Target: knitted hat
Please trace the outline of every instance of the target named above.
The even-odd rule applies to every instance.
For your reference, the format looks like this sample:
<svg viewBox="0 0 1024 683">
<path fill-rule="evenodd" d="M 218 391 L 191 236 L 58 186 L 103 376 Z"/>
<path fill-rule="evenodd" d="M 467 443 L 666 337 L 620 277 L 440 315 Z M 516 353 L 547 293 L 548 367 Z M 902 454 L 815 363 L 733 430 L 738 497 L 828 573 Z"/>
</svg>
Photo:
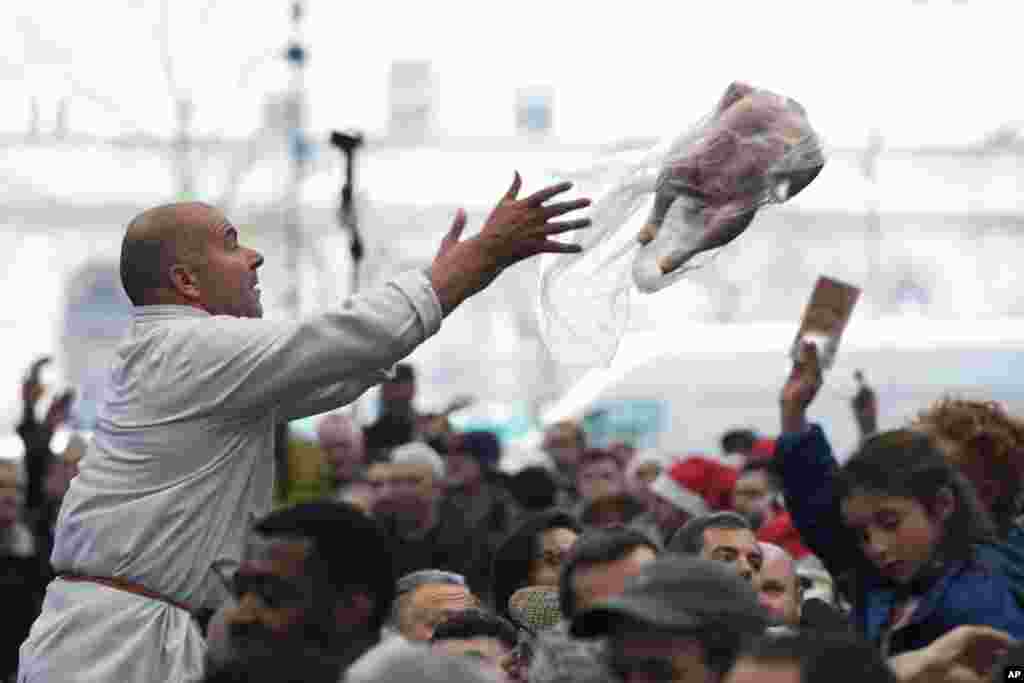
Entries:
<svg viewBox="0 0 1024 683">
<path fill-rule="evenodd" d="M 425 464 L 431 467 L 437 480 L 444 479 L 446 471 L 445 463 L 437 452 L 424 442 L 415 441 L 404 444 L 393 449 L 390 455 L 390 461 L 395 464 Z"/>
<path fill-rule="evenodd" d="M 690 455 L 673 463 L 652 485 L 651 490 L 656 494 L 694 516 L 711 511 L 729 509 L 731 502 L 731 495 L 738 476 L 738 469 L 701 455 Z M 695 503 L 689 493 L 701 500 L 703 507 Z"/>
<path fill-rule="evenodd" d="M 698 456 L 690 456 L 683 460 L 675 462 L 660 474 L 651 485 L 651 492 L 694 517 L 706 514 L 713 510 L 716 499 L 716 478 L 722 465 Z"/>
<path fill-rule="evenodd" d="M 470 431 L 453 436 L 448 449 L 451 454 L 469 455 L 475 459 L 485 468 L 492 469 L 498 466 L 501 456 L 501 445 L 499 439 L 493 432 L 485 431 Z"/>
<path fill-rule="evenodd" d="M 518 590 L 510 597 L 508 605 L 509 613 L 517 622 L 530 630 L 535 634 L 553 627 L 562 619 L 559 603 L 559 593 L 557 588 L 550 586 L 530 586 Z"/>
<path fill-rule="evenodd" d="M 757 439 L 752 446 L 750 453 L 750 458 L 755 459 L 770 458 L 774 457 L 776 444 L 776 440 L 771 438 L 766 438 L 762 437 Z"/>
</svg>

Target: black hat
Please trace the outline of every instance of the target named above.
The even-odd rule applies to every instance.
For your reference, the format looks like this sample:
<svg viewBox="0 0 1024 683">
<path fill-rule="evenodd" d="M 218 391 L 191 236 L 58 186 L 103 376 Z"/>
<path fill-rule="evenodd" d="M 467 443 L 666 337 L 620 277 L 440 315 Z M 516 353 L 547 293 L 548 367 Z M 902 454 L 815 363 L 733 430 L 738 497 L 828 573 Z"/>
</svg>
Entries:
<svg viewBox="0 0 1024 683">
<path fill-rule="evenodd" d="M 748 582 L 724 564 L 696 557 L 669 554 L 662 556 L 645 566 L 642 572 L 628 583 L 622 594 L 602 602 L 576 616 L 571 625 L 572 635 L 579 637 L 592 637 L 610 634 L 618 623 L 629 621 L 668 631 L 688 631 L 714 624 L 722 624 L 738 631 L 759 635 L 769 623 L 769 616 L 759 603 L 756 593 Z"/>
</svg>

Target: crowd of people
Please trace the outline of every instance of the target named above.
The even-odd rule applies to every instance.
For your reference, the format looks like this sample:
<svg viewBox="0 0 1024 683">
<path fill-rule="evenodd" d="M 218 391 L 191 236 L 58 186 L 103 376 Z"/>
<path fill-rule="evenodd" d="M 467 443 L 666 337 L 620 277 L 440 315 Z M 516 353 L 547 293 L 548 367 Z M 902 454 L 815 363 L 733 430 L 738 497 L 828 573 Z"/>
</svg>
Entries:
<svg viewBox="0 0 1024 683">
<path fill-rule="evenodd" d="M 6 626 L 0 647 L 0 679 L 28 683 L 54 681 L 369 682 L 416 681 L 759 683 L 1000 681 L 1024 660 L 1024 528 L 1019 518 L 1024 469 L 1024 422 L 995 403 L 940 396 L 911 423 L 880 432 L 876 394 L 864 384 L 851 406 L 862 440 L 841 464 L 834 456 L 824 427 L 808 416 L 823 379 L 815 345 L 804 344 L 778 394 L 779 432 L 770 436 L 730 427 L 715 453 L 664 453 L 623 443 L 596 444 L 576 421 L 548 426 L 542 446 L 544 463 L 509 474 L 497 434 L 453 429 L 448 414 L 422 415 L 416 412 L 416 372 L 402 359 L 439 328 L 444 317 L 514 263 L 541 253 L 573 251 L 549 237 L 586 226 L 586 220 L 551 220 L 587 206 L 587 199 L 553 202 L 569 185 L 551 186 L 520 200 L 519 175 L 475 238 L 461 238 L 466 216 L 460 212 L 428 272 L 411 272 L 319 316 L 295 322 L 263 322 L 256 273 L 264 257 L 240 245 L 237 231 L 222 213 L 204 204 L 175 204 L 146 211 L 129 223 L 122 249 L 122 281 L 136 311 L 132 328 L 116 354 L 92 441 L 74 437 L 59 454 L 51 450 L 54 431 L 65 424 L 75 396 L 66 393 L 39 416 L 41 359 L 32 365 L 23 386 L 22 463 L 0 465 L 0 597 Z M 283 420 L 318 414 L 317 439 L 326 464 L 324 493 L 317 501 L 272 506 L 276 435 Z M 342 408 L 375 383 L 381 385 L 379 419 L 360 425 Z"/>
</svg>

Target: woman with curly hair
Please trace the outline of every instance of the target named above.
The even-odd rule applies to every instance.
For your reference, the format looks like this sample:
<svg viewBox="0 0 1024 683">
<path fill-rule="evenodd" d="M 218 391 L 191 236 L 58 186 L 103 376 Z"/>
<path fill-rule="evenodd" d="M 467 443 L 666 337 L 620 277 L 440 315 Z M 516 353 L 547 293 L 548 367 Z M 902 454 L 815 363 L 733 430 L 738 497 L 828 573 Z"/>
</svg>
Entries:
<svg viewBox="0 0 1024 683">
<path fill-rule="evenodd" d="M 956 465 L 972 484 L 995 525 L 999 543 L 983 545 L 980 549 L 982 557 L 991 565 L 999 567 L 1013 583 L 1019 600 L 1024 601 L 1024 529 L 1018 521 L 1022 491 L 1024 487 L 1024 421 L 1011 415 L 997 402 L 944 397 L 919 414 L 910 426 L 931 436 L 940 448 L 947 460 Z"/>
<path fill-rule="evenodd" d="M 981 501 L 987 507 L 1001 537 L 1005 538 L 1014 525 L 1019 512 L 1019 500 L 1024 482 L 1024 421 L 1008 414 L 1002 405 L 993 401 L 979 401 L 945 397 L 921 412 L 911 426 L 932 436 L 942 449 L 948 460 L 957 465 L 975 487 Z"/>
</svg>

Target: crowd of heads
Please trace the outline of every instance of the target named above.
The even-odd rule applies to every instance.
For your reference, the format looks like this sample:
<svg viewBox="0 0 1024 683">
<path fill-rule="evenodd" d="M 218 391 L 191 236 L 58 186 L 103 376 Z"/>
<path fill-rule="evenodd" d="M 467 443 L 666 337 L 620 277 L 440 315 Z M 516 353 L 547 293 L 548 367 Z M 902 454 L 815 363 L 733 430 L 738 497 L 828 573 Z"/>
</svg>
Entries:
<svg viewBox="0 0 1024 683">
<path fill-rule="evenodd" d="M 723 434 L 720 453 L 671 456 L 618 443 L 597 447 L 576 422 L 548 427 L 542 445 L 544 463 L 511 474 L 502 471 L 502 443 L 493 432 L 453 430 L 446 414 L 420 415 L 410 409 L 415 393 L 414 373 L 402 368 L 386 388 L 379 421 L 365 428 L 342 412 L 321 417 L 316 430 L 326 488 L 322 499 L 283 507 L 250 525 L 240 563 L 214 563 L 229 599 L 205 621 L 208 681 L 337 680 L 343 671 L 349 681 L 677 681 L 685 683 L 812 683 L 826 680 L 895 681 L 894 669 L 852 628 L 847 577 L 833 576 L 803 543 L 789 518 L 775 440 L 739 428 Z M 948 399 L 935 404 L 904 428 L 867 436 L 835 473 L 836 506 L 864 566 L 907 583 L 940 561 L 968 560 L 977 544 L 996 543 L 1015 527 L 1021 484 L 1019 457 L 1024 442 L 1024 426 L 995 404 Z M 0 462 L 0 539 L 9 553 L 19 524 L 26 520 L 23 473 Z M 83 445 L 77 443 L 46 472 L 43 495 L 59 501 Z M 469 530 L 446 545 L 440 539 L 455 526 Z"/>
</svg>

